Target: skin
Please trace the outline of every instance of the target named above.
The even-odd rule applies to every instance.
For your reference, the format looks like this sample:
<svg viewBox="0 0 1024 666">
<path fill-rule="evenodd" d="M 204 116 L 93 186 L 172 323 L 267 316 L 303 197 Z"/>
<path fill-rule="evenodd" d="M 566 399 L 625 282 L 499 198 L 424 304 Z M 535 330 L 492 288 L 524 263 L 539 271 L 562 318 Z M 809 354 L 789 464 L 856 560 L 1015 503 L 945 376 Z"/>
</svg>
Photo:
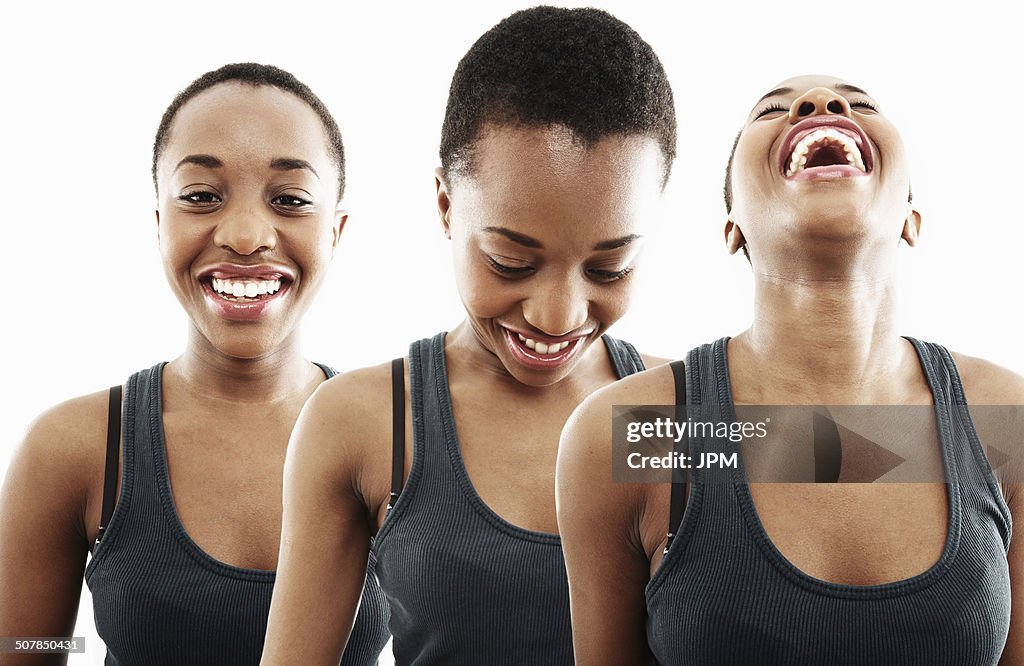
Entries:
<svg viewBox="0 0 1024 666">
<path fill-rule="evenodd" d="M 748 246 L 755 280 L 755 312 L 751 326 L 728 342 L 730 380 L 736 404 L 785 405 L 932 404 L 932 398 L 914 349 L 898 334 L 895 321 L 896 253 L 900 239 L 914 246 L 922 219 L 907 203 L 909 181 L 901 139 L 883 115 L 864 106 L 875 102 L 831 77 L 804 75 L 774 86 L 792 89 L 766 98 L 753 107 L 737 148 L 733 171 L 734 206 L 723 231 L 730 254 Z M 558 515 L 570 584 L 575 654 L 578 664 L 644 663 L 651 660 L 645 633 L 645 587 L 660 564 L 669 520 L 670 484 L 612 484 L 607 472 L 612 463 L 610 407 L 617 404 L 673 404 L 675 393 L 671 369 L 663 366 L 628 378 L 590 396 L 571 417 L 562 436 L 557 473 Z M 940 556 L 947 536 L 948 502 L 944 484 L 749 484 L 757 512 L 775 546 L 800 570 L 819 579 L 854 585 L 873 585 L 909 578 L 930 568 Z M 779 168 L 779 145 L 809 101 L 815 114 L 840 113 L 864 128 L 874 149 L 875 165 L 870 177 L 796 181 L 785 180 Z M 979 359 L 954 354 L 970 404 L 1024 404 L 1024 377 Z M 1013 605 L 1024 603 L 1019 580 L 1024 574 L 1024 553 L 1017 540 L 1009 552 Z M 1024 660 L 1022 621 L 1014 613 L 1003 664 Z M 1015 520 L 1024 519 L 1020 489 L 1004 483 L 1003 491 Z M 758 115 L 772 104 L 783 108 Z"/>
<path fill-rule="evenodd" d="M 337 207 L 337 170 L 328 156 L 325 132 L 316 113 L 295 96 L 275 88 L 223 82 L 200 94 L 180 108 L 158 167 L 158 233 L 163 265 L 170 285 L 190 320 L 186 351 L 166 366 L 163 373 L 163 425 L 175 506 L 187 532 L 201 548 L 219 561 L 246 568 L 275 569 L 280 531 L 281 479 L 288 436 L 304 402 L 325 377 L 320 369 L 300 356 L 296 328 L 322 281 L 347 215 Z M 14 454 L 0 497 L 0 636 L 70 636 L 74 627 L 86 558 L 98 534 L 103 488 L 108 394 L 106 390 L 66 401 L 39 416 Z M 197 276 L 206 266 L 223 262 L 238 264 L 272 263 L 285 268 L 296 278 L 285 295 L 257 322 L 228 321 L 209 305 Z M 4 664 L 64 663 L 67 655 L 4 655 Z M 306 161 L 312 169 L 281 169 L 270 166 L 279 157 Z M 211 155 L 221 163 L 215 168 L 187 162 L 188 155 Z"/>
<path fill-rule="evenodd" d="M 559 433 L 568 415 L 589 393 L 617 379 L 600 336 L 626 311 L 645 224 L 661 194 L 662 157 L 653 138 L 611 135 L 590 148 L 578 144 L 564 128 L 519 129 L 505 126 L 485 126 L 475 147 L 475 171 L 452 180 L 439 170 L 436 175 L 438 210 L 444 232 L 451 240 L 456 280 L 467 318 L 446 336 L 445 354 L 461 452 L 474 487 L 486 504 L 504 519 L 525 529 L 557 532 L 554 504 L 554 471 Z M 263 664 L 337 663 L 356 610 L 370 539 L 384 522 L 391 481 L 391 392 L 390 363 L 340 375 L 318 389 L 300 416 L 289 450 L 285 482 L 285 527 Z M 540 371 L 522 365 L 506 346 L 504 327 L 537 337 L 585 336 L 578 353 L 562 367 Z M 406 361 L 406 477 L 412 463 L 412 431 Z M 612 249 L 595 249 L 611 241 L 618 241 Z M 644 357 L 649 367 L 665 361 Z"/>
</svg>

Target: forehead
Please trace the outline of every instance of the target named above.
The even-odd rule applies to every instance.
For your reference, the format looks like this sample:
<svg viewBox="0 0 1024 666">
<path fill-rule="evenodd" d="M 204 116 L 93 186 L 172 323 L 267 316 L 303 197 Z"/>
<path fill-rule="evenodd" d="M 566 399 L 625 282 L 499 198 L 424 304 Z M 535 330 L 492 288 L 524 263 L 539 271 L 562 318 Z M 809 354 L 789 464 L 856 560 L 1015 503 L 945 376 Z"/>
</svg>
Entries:
<svg viewBox="0 0 1024 666">
<path fill-rule="evenodd" d="M 254 86 L 237 82 L 226 82 L 214 86 L 198 94 L 179 109 L 169 129 L 164 159 L 177 155 L 197 153 L 210 154 L 226 159 L 249 157 L 299 157 L 308 161 L 328 161 L 327 136 L 320 118 L 310 106 L 293 94 L 271 86 Z"/>
<path fill-rule="evenodd" d="M 527 128 L 493 125 L 484 128 L 474 147 L 473 172 L 457 180 L 452 193 L 467 214 L 462 218 L 477 226 L 500 224 L 539 238 L 560 230 L 588 236 L 592 233 L 610 237 L 632 233 L 632 227 L 651 213 L 649 206 L 659 198 L 664 158 L 655 139 L 640 135 L 611 135 L 592 145 L 581 144 L 565 127 Z"/>
</svg>

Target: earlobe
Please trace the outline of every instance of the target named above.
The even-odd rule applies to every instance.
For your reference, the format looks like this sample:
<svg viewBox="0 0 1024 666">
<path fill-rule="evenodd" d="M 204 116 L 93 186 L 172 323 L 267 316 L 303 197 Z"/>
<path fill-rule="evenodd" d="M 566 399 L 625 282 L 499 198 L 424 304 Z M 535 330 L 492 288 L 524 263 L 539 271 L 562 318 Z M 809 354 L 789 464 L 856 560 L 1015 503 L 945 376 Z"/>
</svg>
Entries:
<svg viewBox="0 0 1024 666">
<path fill-rule="evenodd" d="M 920 228 L 922 219 L 920 213 L 911 208 L 905 221 L 901 237 L 911 248 L 915 246 L 920 234 Z"/>
<path fill-rule="evenodd" d="M 446 238 L 451 239 L 450 224 L 451 201 L 449 194 L 449 186 L 442 167 L 435 168 L 435 182 L 438 211 L 444 232 Z"/>
<path fill-rule="evenodd" d="M 745 246 L 745 240 L 742 231 L 730 218 L 726 223 L 724 229 L 724 238 L 727 246 L 727 250 L 730 255 L 735 253 Z"/>
</svg>

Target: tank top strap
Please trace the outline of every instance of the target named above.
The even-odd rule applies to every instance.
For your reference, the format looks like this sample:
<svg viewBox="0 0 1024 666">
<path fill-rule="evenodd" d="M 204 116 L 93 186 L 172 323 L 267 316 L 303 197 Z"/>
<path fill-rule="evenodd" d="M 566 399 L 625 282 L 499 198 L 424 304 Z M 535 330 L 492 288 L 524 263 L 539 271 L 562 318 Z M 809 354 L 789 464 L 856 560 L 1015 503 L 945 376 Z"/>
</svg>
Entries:
<svg viewBox="0 0 1024 666">
<path fill-rule="evenodd" d="M 602 337 L 615 371 L 619 379 L 642 371 L 646 369 L 642 358 L 634 346 L 628 342 L 622 341 L 605 334 Z"/>
<path fill-rule="evenodd" d="M 85 570 L 85 580 L 88 581 L 96 567 L 115 546 L 118 541 L 124 538 L 131 539 L 137 527 L 134 523 L 138 516 L 158 515 L 160 510 L 159 490 L 155 482 L 155 466 L 151 432 L 153 427 L 159 427 L 159 405 L 154 409 L 153 403 L 158 401 L 158 383 L 165 361 L 150 368 L 134 373 L 126 381 L 123 390 L 120 489 L 108 525 Z"/>
<path fill-rule="evenodd" d="M 996 524 L 1003 542 L 1004 548 L 1008 548 L 1012 529 L 1012 519 L 994 472 L 979 437 L 970 413 L 961 377 L 950 352 L 942 345 L 906 337 L 916 348 L 933 393 L 940 426 L 945 422 L 949 435 L 942 439 L 946 442 L 945 457 L 956 466 L 955 477 L 959 480 L 961 491 L 968 495 L 966 505 L 976 510 L 967 512 L 966 519 L 969 523 L 987 513 Z"/>
</svg>

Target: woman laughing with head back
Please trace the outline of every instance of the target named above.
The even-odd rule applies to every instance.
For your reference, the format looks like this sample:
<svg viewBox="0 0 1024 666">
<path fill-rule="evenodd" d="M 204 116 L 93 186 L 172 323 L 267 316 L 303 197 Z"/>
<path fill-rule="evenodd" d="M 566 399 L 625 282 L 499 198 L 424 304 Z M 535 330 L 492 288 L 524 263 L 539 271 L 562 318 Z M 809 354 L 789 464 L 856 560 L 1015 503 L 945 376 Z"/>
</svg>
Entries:
<svg viewBox="0 0 1024 666">
<path fill-rule="evenodd" d="M 830 76 L 800 76 L 781 83 L 754 105 L 734 148 L 726 190 L 728 250 L 747 252 L 755 277 L 755 317 L 746 332 L 692 350 L 685 360 L 638 375 L 592 396 L 573 416 L 563 435 L 558 471 L 559 524 L 563 537 L 571 591 L 574 639 L 579 664 L 663 663 L 668 664 L 956 664 L 1020 663 L 1023 625 L 1010 611 L 1011 593 L 1020 604 L 1024 558 L 1020 545 L 1009 548 L 1011 513 L 1022 517 L 1024 496 L 1013 485 L 997 483 L 964 405 L 971 404 L 1024 405 L 1024 380 L 1008 370 L 897 334 L 895 319 L 896 259 L 899 242 L 915 245 L 922 219 L 909 202 L 909 170 L 900 136 L 866 91 Z M 690 469 L 688 483 L 612 484 L 611 405 L 686 405 L 688 419 L 717 415 L 736 423 L 735 405 L 919 405 L 927 409 L 934 436 L 921 443 L 948 483 L 750 483 L 753 451 L 741 448 L 734 469 Z M 866 462 L 843 441 L 842 470 Z M 785 470 L 790 463 L 767 448 L 756 459 Z M 708 450 L 710 439 L 690 437 L 690 455 Z"/>
</svg>

